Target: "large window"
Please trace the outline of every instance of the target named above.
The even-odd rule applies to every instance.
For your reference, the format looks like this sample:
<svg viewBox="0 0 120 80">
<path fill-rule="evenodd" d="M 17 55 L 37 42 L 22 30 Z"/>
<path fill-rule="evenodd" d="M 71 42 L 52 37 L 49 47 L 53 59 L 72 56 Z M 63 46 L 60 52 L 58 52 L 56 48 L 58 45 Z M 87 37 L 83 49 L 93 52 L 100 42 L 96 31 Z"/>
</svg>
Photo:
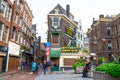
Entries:
<svg viewBox="0 0 120 80">
<path fill-rule="evenodd" d="M 60 18 L 53 18 L 52 22 L 52 26 L 55 28 L 59 27 L 60 25 Z"/>
<path fill-rule="evenodd" d="M 7 8 L 5 17 L 9 20 L 10 20 L 11 10 L 10 6 L 7 7 Z"/>
<path fill-rule="evenodd" d="M 112 48 L 112 44 L 110 40 L 108 42 L 108 50 L 111 50 Z"/>
<path fill-rule="evenodd" d="M 58 43 L 59 41 L 59 33 L 52 33 L 52 43 Z"/>
<path fill-rule="evenodd" d="M 1 0 L 0 9 L 0 13 L 4 14 L 5 9 L 6 5 L 6 4 L 5 0 Z"/>
<path fill-rule="evenodd" d="M 9 28 L 6 26 L 4 26 L 3 39 L 3 41 L 7 42 L 8 38 L 8 34 Z"/>
</svg>

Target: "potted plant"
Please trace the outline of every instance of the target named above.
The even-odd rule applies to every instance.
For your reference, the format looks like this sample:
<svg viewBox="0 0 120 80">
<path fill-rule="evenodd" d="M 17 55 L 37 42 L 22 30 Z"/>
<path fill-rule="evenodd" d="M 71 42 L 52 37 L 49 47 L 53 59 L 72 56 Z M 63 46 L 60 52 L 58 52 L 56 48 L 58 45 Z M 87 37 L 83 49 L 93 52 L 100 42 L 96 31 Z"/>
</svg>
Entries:
<svg viewBox="0 0 120 80">
<path fill-rule="evenodd" d="M 115 62 L 111 63 L 106 63 L 99 65 L 93 73 L 93 80 L 120 80 L 120 64 L 119 64 Z"/>
<path fill-rule="evenodd" d="M 74 70 L 75 73 L 82 73 L 83 69 L 83 67 L 85 64 L 84 65 L 85 60 L 82 58 L 77 58 L 75 61 L 75 62 L 72 66 Z"/>
</svg>

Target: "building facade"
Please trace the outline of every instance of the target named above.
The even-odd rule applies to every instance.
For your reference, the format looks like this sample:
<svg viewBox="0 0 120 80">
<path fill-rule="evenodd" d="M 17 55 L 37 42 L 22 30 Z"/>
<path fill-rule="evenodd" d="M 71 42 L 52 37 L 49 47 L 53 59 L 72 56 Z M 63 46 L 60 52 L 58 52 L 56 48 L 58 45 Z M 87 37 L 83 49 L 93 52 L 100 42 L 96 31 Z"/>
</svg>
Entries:
<svg viewBox="0 0 120 80">
<path fill-rule="evenodd" d="M 32 24 L 33 14 L 32 14 L 30 9 L 26 1 L 24 0 L 1 0 L 0 3 L 0 35 L 0 72 L 16 70 L 18 70 L 19 67 L 21 67 L 21 62 L 23 61 L 30 62 L 29 59 L 31 59 L 31 55 L 33 55 L 33 49 L 34 37 L 36 36 L 32 35 Z"/>
<path fill-rule="evenodd" d="M 72 63 L 73 64 L 75 59 L 79 56 L 79 50 L 77 49 L 76 51 L 72 49 L 75 47 L 76 47 L 76 30 L 77 26 L 74 20 L 74 16 L 70 13 L 70 7 L 68 4 L 66 7 L 66 11 L 64 8 L 63 9 L 59 3 L 53 10 L 52 9 L 48 15 L 48 43 L 49 41 L 51 45 L 50 46 L 50 55 L 47 57 L 51 58 L 55 65 L 59 66 L 59 68 L 61 68 L 72 67 Z"/>
<path fill-rule="evenodd" d="M 84 34 L 84 38 L 83 36 L 84 42 L 83 40 L 84 45 L 84 49 L 89 51 L 89 39 L 87 35 L 86 34 L 85 32 Z"/>
<path fill-rule="evenodd" d="M 1 0 L 0 3 L 0 72 L 2 72 L 6 71 L 6 67 L 7 63 L 6 65 L 7 59 L 7 58 L 6 55 L 7 57 L 8 47 L 9 35 L 11 23 L 12 9 L 13 5 L 12 7 L 12 4 L 10 0 L 6 1 L 7 0 Z"/>
<path fill-rule="evenodd" d="M 119 42 L 120 38 L 119 36 L 120 28 L 120 14 L 113 16 L 108 16 L 104 17 L 104 15 L 100 15 L 99 18 L 99 20 L 94 20 L 93 18 L 93 24 L 92 24 L 90 29 L 88 31 L 89 43 L 90 41 L 89 45 L 89 49 L 90 53 L 97 53 L 95 54 L 99 57 L 106 57 L 108 61 L 110 61 L 112 56 L 114 56 L 115 60 L 116 59 L 120 56 L 120 50 L 119 52 L 120 46 L 119 48 L 120 44 Z"/>
<path fill-rule="evenodd" d="M 81 21 L 80 19 L 77 25 L 76 32 L 76 46 L 79 46 L 80 48 L 84 48 L 84 33 L 82 27 Z"/>
</svg>

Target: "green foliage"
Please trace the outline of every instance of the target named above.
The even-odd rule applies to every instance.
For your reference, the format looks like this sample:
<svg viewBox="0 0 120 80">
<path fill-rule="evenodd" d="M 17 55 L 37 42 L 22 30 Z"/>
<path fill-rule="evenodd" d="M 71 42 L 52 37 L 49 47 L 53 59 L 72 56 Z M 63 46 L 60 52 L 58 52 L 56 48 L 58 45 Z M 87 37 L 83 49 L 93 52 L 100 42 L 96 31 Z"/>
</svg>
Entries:
<svg viewBox="0 0 120 80">
<path fill-rule="evenodd" d="M 75 68 L 79 66 L 84 66 L 85 64 L 84 65 L 85 60 L 82 58 L 77 58 L 76 60 L 75 58 L 75 63 L 72 65 L 73 69 L 77 69 Z"/>
<path fill-rule="evenodd" d="M 120 77 L 120 64 L 112 63 L 107 63 L 99 65 L 96 69 L 96 71 L 101 71 L 109 74 L 113 77 Z"/>
<path fill-rule="evenodd" d="M 98 61 L 99 61 L 99 64 L 103 64 L 101 63 L 106 62 L 106 57 L 100 57 Z"/>
<path fill-rule="evenodd" d="M 88 50 L 84 49 L 83 52 L 88 53 Z"/>
<path fill-rule="evenodd" d="M 75 69 L 80 66 L 84 66 L 84 64 L 82 63 L 75 63 L 72 65 L 73 69 Z"/>
</svg>

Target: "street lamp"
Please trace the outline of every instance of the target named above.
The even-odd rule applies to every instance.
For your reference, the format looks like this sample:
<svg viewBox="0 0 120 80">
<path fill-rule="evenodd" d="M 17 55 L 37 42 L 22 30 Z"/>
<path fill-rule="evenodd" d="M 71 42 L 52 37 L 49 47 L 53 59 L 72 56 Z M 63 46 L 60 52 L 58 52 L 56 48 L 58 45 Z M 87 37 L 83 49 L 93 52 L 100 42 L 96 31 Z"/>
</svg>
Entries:
<svg viewBox="0 0 120 80">
<path fill-rule="evenodd" d="M 96 47 L 97 50 L 95 52 L 97 53 L 94 53 L 94 52 L 90 54 L 94 59 L 96 56 L 96 66 L 98 66 L 98 43 L 99 42 L 95 41 L 92 43 L 97 46 Z"/>
</svg>

